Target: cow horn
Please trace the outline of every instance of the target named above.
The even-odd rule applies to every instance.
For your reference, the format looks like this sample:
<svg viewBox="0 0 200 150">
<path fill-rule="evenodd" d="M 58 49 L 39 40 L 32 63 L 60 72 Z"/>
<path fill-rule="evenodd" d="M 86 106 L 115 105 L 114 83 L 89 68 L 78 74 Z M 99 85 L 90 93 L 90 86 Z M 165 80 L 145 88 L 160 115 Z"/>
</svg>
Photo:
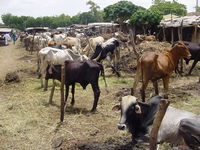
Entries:
<svg viewBox="0 0 200 150">
<path fill-rule="evenodd" d="M 92 60 L 97 61 L 100 57 L 102 52 L 100 52 L 98 56 L 94 59 Z"/>
<path fill-rule="evenodd" d="M 141 113 L 141 108 L 138 104 L 136 105 L 135 106 L 135 111 L 137 114 L 141 114 L 142 112 Z"/>
</svg>

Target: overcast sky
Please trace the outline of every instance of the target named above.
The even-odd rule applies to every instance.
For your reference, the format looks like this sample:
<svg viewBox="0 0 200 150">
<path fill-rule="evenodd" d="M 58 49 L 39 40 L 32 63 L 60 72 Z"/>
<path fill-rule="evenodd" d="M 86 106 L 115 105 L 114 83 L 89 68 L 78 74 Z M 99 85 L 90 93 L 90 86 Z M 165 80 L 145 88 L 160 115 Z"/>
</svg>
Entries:
<svg viewBox="0 0 200 150">
<path fill-rule="evenodd" d="M 86 4 L 87 0 L 0 0 L 0 16 L 3 14 L 10 13 L 13 15 L 22 16 L 31 16 L 35 17 L 42 16 L 52 16 L 59 15 L 63 13 L 71 16 L 75 15 L 80 12 L 84 12 L 89 10 L 89 8 Z M 91 0 L 93 1 L 101 7 L 101 9 L 105 8 L 107 6 L 115 3 L 119 1 L 120 0 Z M 196 4 L 196 0 L 178 0 L 178 2 L 179 2 L 186 5 L 187 7 L 188 12 L 190 12 L 194 11 L 194 7 Z M 134 4 L 148 8 L 152 5 L 152 0 L 131 0 Z M 0 18 L 0 23 L 1 21 L 2 23 L 1 18 Z"/>
</svg>

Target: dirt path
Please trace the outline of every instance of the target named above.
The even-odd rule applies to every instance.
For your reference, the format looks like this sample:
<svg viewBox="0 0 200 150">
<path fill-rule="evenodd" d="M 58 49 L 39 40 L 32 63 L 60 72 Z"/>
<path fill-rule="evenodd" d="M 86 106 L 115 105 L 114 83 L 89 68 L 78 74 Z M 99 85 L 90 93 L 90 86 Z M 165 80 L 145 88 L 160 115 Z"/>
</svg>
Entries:
<svg viewBox="0 0 200 150">
<path fill-rule="evenodd" d="M 29 68 L 32 66 L 27 64 L 31 63 L 31 58 L 34 58 L 34 55 L 30 55 L 29 52 L 25 51 L 24 48 L 22 48 L 21 44 L 18 40 L 14 46 L 14 44 L 10 42 L 11 43 L 7 46 L 0 47 L 0 80 L 4 81 L 5 77 L 7 73 L 16 71 L 22 69 Z"/>
</svg>

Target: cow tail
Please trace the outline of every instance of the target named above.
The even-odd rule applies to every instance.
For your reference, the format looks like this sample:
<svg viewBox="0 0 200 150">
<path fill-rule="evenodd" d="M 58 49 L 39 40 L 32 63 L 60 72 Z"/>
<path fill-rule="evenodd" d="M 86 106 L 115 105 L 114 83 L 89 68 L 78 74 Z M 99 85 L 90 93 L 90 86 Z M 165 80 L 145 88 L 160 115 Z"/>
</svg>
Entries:
<svg viewBox="0 0 200 150">
<path fill-rule="evenodd" d="M 142 62 L 141 60 L 141 67 L 140 65 L 141 71 L 141 77 L 142 83 L 142 87 L 144 87 L 144 76 L 143 69 L 142 65 L 143 67 Z"/>
<path fill-rule="evenodd" d="M 103 78 L 105 84 L 105 88 L 108 88 L 107 87 L 107 83 L 105 78 L 105 74 L 103 65 L 102 64 L 98 64 L 100 65 L 101 75 Z M 106 90 L 107 90 L 108 89 L 106 89 Z"/>
</svg>

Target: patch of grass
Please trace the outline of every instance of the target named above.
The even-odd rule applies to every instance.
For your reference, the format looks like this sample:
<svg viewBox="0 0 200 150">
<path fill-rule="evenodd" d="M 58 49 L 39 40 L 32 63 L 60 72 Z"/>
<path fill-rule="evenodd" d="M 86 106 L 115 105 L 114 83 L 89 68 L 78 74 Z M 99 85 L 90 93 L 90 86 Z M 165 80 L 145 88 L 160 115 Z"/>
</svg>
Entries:
<svg viewBox="0 0 200 150">
<path fill-rule="evenodd" d="M 184 110 L 195 113 L 196 114 L 200 114 L 200 109 L 199 111 L 200 105 L 200 98 L 198 97 L 196 98 L 190 98 L 186 101 L 178 101 L 178 102 L 176 101 L 171 104 L 171 106 L 175 107 L 176 108 Z"/>
</svg>

